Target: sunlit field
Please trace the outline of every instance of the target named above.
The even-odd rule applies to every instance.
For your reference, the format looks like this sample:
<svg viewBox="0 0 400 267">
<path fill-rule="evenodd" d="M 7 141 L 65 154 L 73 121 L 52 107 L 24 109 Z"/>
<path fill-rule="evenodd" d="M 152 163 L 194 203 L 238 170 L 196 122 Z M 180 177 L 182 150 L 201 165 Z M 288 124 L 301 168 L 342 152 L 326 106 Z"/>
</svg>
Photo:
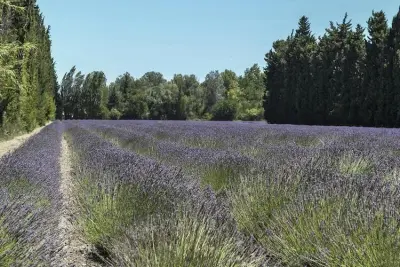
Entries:
<svg viewBox="0 0 400 267">
<path fill-rule="evenodd" d="M 59 233 L 65 191 L 60 163 L 65 156 L 60 144 L 65 143 L 69 152 L 70 181 L 67 185 L 73 198 L 66 210 L 73 213 L 73 228 L 77 238 L 88 246 L 84 256 L 92 266 L 343 266 L 398 266 L 400 259 L 399 249 L 400 173 L 400 131 L 395 129 L 270 125 L 263 122 L 107 121 L 56 121 L 47 126 L 14 152 L 0 159 L 0 266 L 56 266 L 62 257 L 63 237 Z"/>
</svg>

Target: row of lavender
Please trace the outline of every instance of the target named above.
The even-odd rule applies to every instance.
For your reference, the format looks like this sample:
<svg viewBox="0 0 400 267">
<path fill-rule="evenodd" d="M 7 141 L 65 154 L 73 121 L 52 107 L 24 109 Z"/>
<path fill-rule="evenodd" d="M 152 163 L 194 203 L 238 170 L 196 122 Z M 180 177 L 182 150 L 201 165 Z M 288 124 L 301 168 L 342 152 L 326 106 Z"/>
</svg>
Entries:
<svg viewBox="0 0 400 267">
<path fill-rule="evenodd" d="M 221 149 L 217 150 L 210 148 L 186 147 L 178 143 L 166 140 L 159 140 L 153 136 L 139 129 L 138 130 L 132 129 L 131 130 L 108 126 L 96 121 L 92 122 L 85 121 L 78 124 L 97 135 L 103 137 L 112 141 L 118 145 L 147 157 L 150 157 L 166 165 L 174 166 L 183 171 L 186 177 L 189 176 L 196 178 L 195 181 L 200 181 L 204 184 L 209 184 L 214 189 L 218 191 L 226 185 L 231 180 L 239 176 L 252 170 L 256 170 L 261 171 L 265 166 L 261 164 L 257 161 L 245 155 L 238 153 Z M 234 177 L 230 174 L 235 174 Z"/>
<path fill-rule="evenodd" d="M 193 146 L 207 146 L 208 144 L 218 148 L 235 149 L 252 146 L 259 146 L 264 147 L 294 144 L 308 146 L 312 145 L 315 146 L 328 145 L 337 142 L 337 137 L 350 138 L 369 135 L 372 139 L 381 136 L 394 140 L 400 135 L 399 131 L 395 129 L 385 129 L 371 128 L 349 127 L 306 126 L 282 125 L 269 125 L 265 123 L 257 122 L 252 123 L 244 122 L 198 122 L 176 121 L 85 121 L 85 124 L 91 125 L 96 125 L 101 124 L 118 128 L 140 132 L 149 134 L 159 139 L 164 139 Z"/>
<path fill-rule="evenodd" d="M 60 265 L 63 256 L 58 253 L 61 245 L 58 233 L 60 197 L 59 186 L 60 178 L 59 163 L 61 138 L 63 129 L 61 122 L 55 122 L 45 128 L 12 153 L 6 155 L 0 159 L 0 262 L 0 266 L 45 266 Z"/>
<path fill-rule="evenodd" d="M 225 205 L 219 201 L 209 188 L 202 189 L 198 181 L 183 174 L 181 168 L 166 165 L 146 156 L 119 147 L 96 134 L 91 122 L 67 122 L 67 136 L 73 156 L 74 178 L 77 185 L 77 195 L 81 208 L 81 227 L 83 236 L 94 246 L 93 259 L 114 266 L 157 266 L 162 262 L 170 266 L 257 266 L 266 261 L 258 247 L 242 245 L 249 241 L 239 234 Z"/>
<path fill-rule="evenodd" d="M 210 180 L 207 173 L 215 173 L 215 170 L 230 170 L 227 175 L 233 174 L 266 173 L 283 168 L 299 168 L 312 164 L 314 169 L 318 169 L 323 172 L 337 173 L 353 175 L 392 177 L 400 166 L 400 158 L 397 156 L 400 150 L 399 133 L 392 129 L 372 129 L 329 127 L 309 127 L 275 126 L 267 127 L 263 124 L 227 123 L 218 124 L 212 123 L 187 123 L 155 122 L 151 121 L 143 122 L 107 122 L 85 121 L 80 125 L 105 137 L 118 141 L 120 145 L 154 158 L 163 162 L 180 167 L 184 170 L 189 170 L 197 176 Z M 224 141 L 226 134 L 230 132 L 232 144 L 215 146 L 211 144 L 201 147 L 192 146 L 186 142 L 184 130 L 200 136 L 205 133 L 204 139 L 211 139 Z M 253 147 L 253 153 L 238 149 L 238 147 Z M 158 138 L 162 130 L 163 138 Z"/>
<path fill-rule="evenodd" d="M 337 127 L 319 127 L 269 126 L 264 124 L 192 122 L 104 122 L 86 121 L 81 125 L 108 138 L 116 139 L 120 145 L 141 153 L 146 146 L 158 153 L 146 153 L 150 156 L 185 169 L 198 166 L 205 167 L 218 161 L 228 164 L 232 161 L 237 170 L 245 170 L 241 177 L 228 187 L 226 201 L 233 217 L 241 230 L 256 239 L 272 256 L 280 259 L 290 266 L 396 266 L 400 260 L 398 253 L 400 237 L 398 233 L 400 218 L 399 206 L 400 202 L 399 171 L 400 131 L 392 129 L 380 129 Z M 220 173 L 205 181 L 218 184 L 218 180 L 225 176 Z M 224 174 L 230 176 L 235 175 L 236 171 Z M 249 153 L 248 147 L 254 148 L 254 153 Z M 250 172 L 254 166 L 258 171 Z"/>
<path fill-rule="evenodd" d="M 94 129 L 103 127 L 102 131 L 118 137 L 125 143 L 132 141 L 138 146 L 148 147 L 148 143 L 158 150 L 163 158 L 176 157 L 179 162 L 186 160 L 209 163 L 218 161 L 213 155 L 218 155 L 219 159 L 227 157 L 230 162 L 229 156 L 237 158 L 241 156 L 250 157 L 257 161 L 261 161 L 263 165 L 271 165 L 276 166 L 288 160 L 292 166 L 294 161 L 299 160 L 298 164 L 304 164 L 304 159 L 315 158 L 315 154 L 328 161 L 323 166 L 337 168 L 341 160 L 348 160 L 352 158 L 356 161 L 361 158 L 367 159 L 373 166 L 374 174 L 382 174 L 400 166 L 398 155 L 400 151 L 400 131 L 393 129 L 359 128 L 355 127 L 335 127 L 276 125 L 267 125 L 263 123 L 232 123 L 226 122 L 222 123 L 208 122 L 166 122 L 146 121 L 134 122 L 114 121 L 100 122 L 92 121 L 83 123 Z M 190 141 L 195 139 L 202 140 L 209 140 L 198 146 L 201 142 L 194 143 Z M 253 152 L 248 148 L 252 148 Z"/>
</svg>

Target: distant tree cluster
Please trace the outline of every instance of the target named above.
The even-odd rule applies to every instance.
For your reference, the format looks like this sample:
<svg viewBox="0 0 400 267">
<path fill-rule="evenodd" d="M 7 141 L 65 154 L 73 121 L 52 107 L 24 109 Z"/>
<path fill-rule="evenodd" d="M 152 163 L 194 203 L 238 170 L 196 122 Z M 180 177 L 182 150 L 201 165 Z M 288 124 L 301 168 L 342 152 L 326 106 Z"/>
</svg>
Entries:
<svg viewBox="0 0 400 267">
<path fill-rule="evenodd" d="M 55 117 L 56 108 L 55 95 L 58 89 L 57 80 L 53 59 L 51 53 L 50 27 L 45 26 L 43 17 L 35 0 L 23 1 L 12 1 L 0 0 L 0 125 L 1 133 L 7 134 L 24 130 L 29 131 L 40 125 L 44 124 Z"/>
<path fill-rule="evenodd" d="M 387 127 L 400 127 L 400 12 L 393 18 L 391 27 L 388 26 L 387 20 L 384 12 L 373 12 L 368 21 L 368 38 L 365 37 L 364 29 L 360 24 L 353 28 L 346 15 L 341 23 L 331 23 L 323 36 L 317 38 L 312 34 L 308 18 L 304 16 L 299 21 L 297 30 L 290 35 L 286 40 L 279 40 L 273 43 L 273 47 L 265 57 L 267 65 L 265 69 L 266 80 L 265 119 L 272 123 L 331 125 L 349 125 Z"/>
<path fill-rule="evenodd" d="M 246 69 L 243 75 L 239 76 L 231 70 L 220 71 L 212 71 L 207 74 L 203 82 L 199 81 L 195 75 L 175 74 L 171 80 L 166 80 L 160 72 L 146 72 L 141 78 L 135 78 L 126 72 L 108 85 L 105 74 L 101 71 L 97 71 L 84 75 L 74 67 L 63 77 L 60 88 L 60 100 L 57 117 L 67 119 L 164 119 L 175 120 L 198 119 L 231 120 L 235 119 L 246 120 L 258 120 L 263 119 L 264 73 L 256 63 L 250 68 Z"/>
</svg>

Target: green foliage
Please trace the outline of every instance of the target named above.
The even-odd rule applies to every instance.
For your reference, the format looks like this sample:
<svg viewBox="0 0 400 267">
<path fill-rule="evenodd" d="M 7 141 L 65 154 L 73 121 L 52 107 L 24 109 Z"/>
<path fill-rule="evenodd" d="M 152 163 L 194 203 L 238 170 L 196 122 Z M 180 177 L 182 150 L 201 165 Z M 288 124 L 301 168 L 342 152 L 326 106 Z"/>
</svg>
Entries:
<svg viewBox="0 0 400 267">
<path fill-rule="evenodd" d="M 283 183 L 278 179 L 274 180 L 263 177 L 249 179 L 244 179 L 228 193 L 231 203 L 231 209 L 240 229 L 245 233 L 254 236 L 256 242 L 262 245 L 272 257 L 280 259 L 288 266 L 394 266 L 399 261 L 398 246 L 398 222 L 393 219 L 386 219 L 382 209 L 364 209 L 367 201 L 351 189 L 341 195 L 336 193 L 328 193 L 310 198 L 304 188 L 300 186 L 299 179 L 292 177 Z"/>
<path fill-rule="evenodd" d="M 349 175 L 368 174 L 372 172 L 373 170 L 373 166 L 370 160 L 360 157 L 357 158 L 350 155 L 344 155 L 339 161 L 339 169 L 342 174 Z"/>
<path fill-rule="evenodd" d="M 201 85 L 195 75 L 187 75 L 177 74 L 169 81 L 165 80 L 160 72 L 148 72 L 138 79 L 133 78 L 129 73 L 124 73 L 106 87 L 105 82 L 105 75 L 101 72 L 94 72 L 85 76 L 74 67 L 65 74 L 61 84 L 60 97 L 56 111 L 63 112 L 65 119 L 114 119 L 118 118 L 125 119 L 168 119 L 172 120 L 203 119 L 209 120 L 214 117 L 225 120 L 241 119 L 246 120 L 261 120 L 263 112 L 262 107 L 262 102 L 264 94 L 264 88 L 263 84 L 264 76 L 257 64 L 246 70 L 244 76 L 239 77 L 232 71 L 227 70 L 222 73 L 215 71 L 209 73 Z M 224 115 L 215 113 L 225 112 L 221 109 L 231 109 Z M 114 109 L 113 114 L 109 113 Z M 116 111 L 120 112 L 119 116 Z"/>
<path fill-rule="evenodd" d="M 16 178 L 12 180 L 8 181 L 3 185 L 7 190 L 10 197 L 13 198 L 18 199 L 19 196 L 24 195 L 29 195 L 42 196 L 42 194 L 40 194 L 40 188 L 36 185 L 29 181 L 28 179 L 22 177 L 20 178 Z M 52 204 L 51 203 L 50 199 L 45 197 L 35 197 L 37 198 L 31 200 L 33 205 L 37 208 L 43 207 L 47 207 Z"/>
<path fill-rule="evenodd" d="M 6 266 L 4 267 L 13 266 L 14 263 L 13 254 L 17 248 L 17 242 L 8 232 L 2 225 L 4 221 L 4 219 L 0 217 L 0 266 Z"/>
<path fill-rule="evenodd" d="M 238 78 L 236 74 L 236 73 L 231 70 L 226 70 L 220 74 L 223 81 L 223 85 L 226 90 L 226 92 L 238 86 Z"/>
<path fill-rule="evenodd" d="M 284 109 L 284 105 L 285 81 L 283 78 L 285 74 L 286 63 L 285 62 L 285 56 L 290 40 L 289 38 L 286 40 L 279 40 L 274 42 L 272 46 L 273 48 L 266 54 L 265 59 L 267 63 L 267 67 L 265 69 L 265 83 L 266 87 L 264 103 L 265 119 L 270 122 L 273 123 L 283 122 L 285 117 Z"/>
<path fill-rule="evenodd" d="M 226 89 L 224 86 L 224 81 L 221 75 L 218 71 L 212 71 L 206 75 L 205 80 L 202 85 L 203 85 L 205 93 L 205 108 L 206 112 L 211 112 L 211 111 L 216 103 L 222 99 Z"/>
<path fill-rule="evenodd" d="M 239 180 L 240 176 L 240 172 L 234 168 L 233 167 L 229 167 L 218 165 L 211 167 L 204 171 L 204 173 L 201 181 L 203 185 L 210 185 L 213 190 L 217 192 L 219 192 L 234 184 Z"/>
<path fill-rule="evenodd" d="M 232 206 L 232 213 L 240 229 L 248 234 L 252 234 L 259 240 L 265 236 L 265 231 L 272 219 L 275 212 L 280 212 L 282 208 L 296 197 L 298 188 L 297 181 L 294 176 L 292 183 L 279 183 L 269 182 L 265 177 L 258 176 L 254 177 L 244 177 L 238 180 L 238 183 L 227 192 Z"/>
<path fill-rule="evenodd" d="M 237 118 L 238 108 L 236 103 L 232 100 L 221 100 L 213 107 L 212 112 L 212 120 L 223 120 L 221 121 L 228 120 L 233 120 Z"/>
<path fill-rule="evenodd" d="M 297 30 L 285 40 L 278 40 L 273 44 L 273 48 L 266 55 L 264 107 L 266 120 L 272 123 L 280 123 L 322 125 L 355 125 L 385 127 L 395 127 L 399 125 L 399 109 L 396 103 L 400 98 L 399 92 L 396 88 L 400 85 L 397 73 L 400 73 L 398 56 L 400 49 L 398 44 L 400 39 L 399 28 L 400 12 L 393 18 L 392 27 L 388 27 L 387 20 L 383 11 L 373 13 L 368 20 L 368 39 L 365 38 L 364 28 L 359 25 L 353 26 L 346 14 L 341 22 L 335 24 L 331 22 L 325 33 L 317 41 L 312 35 L 308 18 L 304 16 L 300 18 Z"/>
<path fill-rule="evenodd" d="M 329 198 L 316 201 L 305 206 L 303 210 L 286 210 L 276 217 L 275 222 L 270 226 L 273 232 L 268 242 L 275 252 L 289 264 L 293 266 L 307 264 L 314 264 L 318 266 L 391 266 L 400 259 L 395 252 L 398 235 L 387 234 L 393 226 L 388 228 L 379 212 L 373 215 L 372 229 L 365 216 L 358 214 L 356 206 L 344 198 Z M 346 216 L 354 221 L 346 220 Z M 356 229 L 352 223 L 358 224 Z M 291 250 L 285 249 L 290 246 Z M 375 255 L 371 257 L 367 255 Z"/>
<path fill-rule="evenodd" d="M 176 118 L 176 105 L 178 100 L 179 92 L 179 88 L 175 84 L 171 82 L 167 82 L 150 88 L 148 90 L 148 96 L 149 94 L 148 101 L 149 113 L 151 118 L 159 119 Z"/>
<path fill-rule="evenodd" d="M 109 119 L 116 120 L 120 119 L 122 115 L 120 111 L 119 112 L 116 108 L 112 108 L 110 111 L 110 112 L 109 116 L 111 118 Z"/>
<path fill-rule="evenodd" d="M 35 1 L 0 1 L 1 10 L 0 17 L 2 24 L 2 34 L 0 40 L 0 127 L 5 134 L 10 134 L 22 131 L 29 131 L 55 117 L 55 107 L 54 98 L 56 90 L 56 78 L 54 62 L 51 56 L 51 44 L 49 30 L 44 24 L 44 20 Z"/>
<path fill-rule="evenodd" d="M 99 246 L 106 242 L 108 238 L 119 236 L 124 226 L 131 224 L 133 220 L 154 212 L 160 203 L 156 202 L 154 198 L 147 195 L 136 187 L 128 184 L 115 184 L 113 188 L 106 189 L 91 185 L 89 179 L 83 179 L 80 182 L 79 190 L 84 190 L 78 195 L 81 205 L 83 205 L 86 211 L 83 215 L 82 220 L 84 234 L 89 242 Z M 83 198 L 79 196 L 85 196 Z"/>
<path fill-rule="evenodd" d="M 99 261 L 107 261 L 113 245 L 114 239 L 118 240 L 123 237 L 126 229 L 138 224 L 152 214 L 166 212 L 168 211 L 167 203 L 164 199 L 165 195 L 161 192 L 157 194 L 152 193 L 151 195 L 141 189 L 136 185 L 119 181 L 109 181 L 101 186 L 96 181 L 89 172 L 86 178 L 75 177 L 74 186 L 75 197 L 80 208 L 78 219 L 80 231 L 87 242 L 96 248 L 95 254 Z"/>
<path fill-rule="evenodd" d="M 191 267 L 204 266 L 213 266 L 217 267 L 234 266 L 260 266 L 262 259 L 238 247 L 235 237 L 220 229 L 215 228 L 213 220 L 201 214 L 196 214 L 184 210 L 179 212 L 172 217 L 166 218 L 162 217 L 160 218 L 156 217 L 149 220 L 141 227 L 145 230 L 135 243 L 128 237 L 116 244 L 116 265 L 125 266 Z M 131 252 L 137 250 L 137 254 Z"/>
<path fill-rule="evenodd" d="M 243 76 L 239 77 L 239 87 L 241 90 L 240 106 L 241 106 L 238 116 L 239 119 L 244 120 L 259 120 L 263 119 L 264 111 L 263 106 L 263 102 L 265 86 L 264 81 L 265 75 L 257 64 L 255 64 L 250 68 L 246 69 Z"/>
<path fill-rule="evenodd" d="M 239 119 L 246 121 L 258 121 L 263 119 L 264 115 L 264 109 L 261 107 L 257 108 L 253 108 L 247 109 L 243 111 L 239 115 Z"/>
</svg>

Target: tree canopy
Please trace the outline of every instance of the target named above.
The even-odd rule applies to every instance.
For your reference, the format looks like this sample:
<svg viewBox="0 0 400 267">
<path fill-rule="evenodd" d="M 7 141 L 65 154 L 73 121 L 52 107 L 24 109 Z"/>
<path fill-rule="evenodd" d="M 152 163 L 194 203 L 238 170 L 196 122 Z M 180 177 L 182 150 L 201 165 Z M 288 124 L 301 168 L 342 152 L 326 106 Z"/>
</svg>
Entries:
<svg viewBox="0 0 400 267">
<path fill-rule="evenodd" d="M 48 121 L 55 118 L 58 86 L 54 60 L 51 55 L 51 50 L 50 27 L 45 26 L 43 17 L 35 0 L 27 1 L 12 1 L 0 0 L 0 111 L 0 124 L 3 134 L 10 134 L 24 130 L 29 131 L 39 125 L 43 125 Z"/>
<path fill-rule="evenodd" d="M 311 31 L 309 19 L 304 16 L 300 18 L 298 28 L 285 40 L 279 40 L 274 43 L 272 48 L 265 56 L 266 65 L 265 72 L 266 81 L 264 106 L 265 110 L 265 119 L 272 123 L 328 125 L 343 125 L 389 127 L 400 127 L 400 107 L 397 103 L 400 98 L 399 69 L 400 51 L 400 12 L 394 17 L 390 28 L 384 11 L 373 12 L 367 23 L 367 33 L 360 24 L 353 26 L 346 13 L 341 23 L 330 23 L 323 36 L 315 38 Z"/>
<path fill-rule="evenodd" d="M 246 70 L 243 75 L 239 76 L 231 70 L 221 72 L 215 70 L 208 73 L 202 83 L 194 74 L 175 74 L 171 80 L 166 80 L 161 73 L 153 71 L 145 73 L 142 77 L 136 78 L 127 72 L 118 77 L 107 86 L 104 72 L 94 72 L 84 75 L 76 70 L 75 66 L 63 77 L 60 87 L 60 108 L 63 112 L 58 114 L 59 118 L 70 119 L 167 119 L 174 120 L 197 119 L 219 119 L 222 107 L 227 113 L 224 118 L 234 119 L 255 120 L 263 118 L 264 75 L 259 65 L 255 64 Z"/>
</svg>

